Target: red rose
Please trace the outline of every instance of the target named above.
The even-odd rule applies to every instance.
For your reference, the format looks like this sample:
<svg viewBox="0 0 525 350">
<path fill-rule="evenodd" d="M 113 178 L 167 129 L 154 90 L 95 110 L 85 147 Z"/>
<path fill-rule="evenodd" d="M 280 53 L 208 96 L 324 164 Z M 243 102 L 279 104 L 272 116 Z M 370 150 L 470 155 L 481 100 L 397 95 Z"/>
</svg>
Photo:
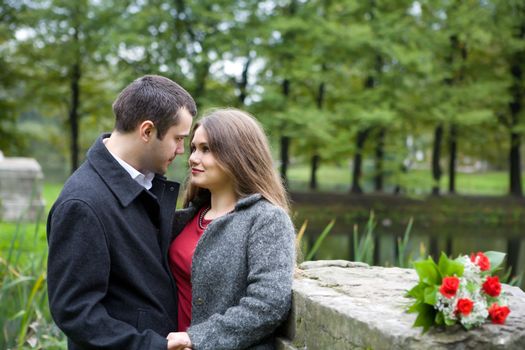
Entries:
<svg viewBox="0 0 525 350">
<path fill-rule="evenodd" d="M 479 266 L 481 271 L 486 271 L 490 269 L 490 262 L 487 256 L 486 256 L 481 252 L 479 252 L 475 255 L 472 253 L 470 257 L 471 261 L 478 265 Z"/>
<path fill-rule="evenodd" d="M 473 307 L 473 303 L 470 299 L 466 298 L 461 298 L 463 299 L 459 299 L 457 304 L 456 311 L 457 313 L 461 313 L 462 315 L 467 316 L 472 311 Z"/>
<path fill-rule="evenodd" d="M 460 284 L 459 278 L 455 277 L 446 277 L 444 278 L 443 279 L 442 284 L 439 290 L 441 294 L 447 298 L 452 298 L 456 293 L 459 287 L 459 282 Z"/>
<path fill-rule="evenodd" d="M 485 293 L 490 296 L 495 297 L 497 297 L 501 292 L 501 285 L 499 281 L 499 277 L 498 276 L 494 276 L 494 277 L 489 276 L 483 284 L 482 287 Z"/>
<path fill-rule="evenodd" d="M 488 310 L 491 319 L 493 323 L 498 324 L 504 324 L 505 321 L 507 317 L 510 312 L 510 309 L 506 306 L 499 306 L 499 305 L 495 303 L 493 304 L 492 304 Z"/>
</svg>

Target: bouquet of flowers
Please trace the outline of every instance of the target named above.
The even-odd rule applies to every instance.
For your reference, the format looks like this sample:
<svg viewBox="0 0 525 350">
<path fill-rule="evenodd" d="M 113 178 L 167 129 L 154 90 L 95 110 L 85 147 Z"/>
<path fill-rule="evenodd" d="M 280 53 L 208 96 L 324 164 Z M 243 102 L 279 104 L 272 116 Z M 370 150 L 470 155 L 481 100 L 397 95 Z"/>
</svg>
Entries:
<svg viewBox="0 0 525 350">
<path fill-rule="evenodd" d="M 408 313 L 419 313 L 413 327 L 423 327 L 423 332 L 427 331 L 431 326 L 438 325 L 450 326 L 459 323 L 467 330 L 483 324 L 488 317 L 496 324 L 503 324 L 510 311 L 498 277 L 493 275 L 505 257 L 504 253 L 490 251 L 483 253 L 479 252 L 470 256 L 464 255 L 454 259 L 449 259 L 443 252 L 437 265 L 431 257 L 426 260 L 415 262 L 414 266 L 419 278 L 419 283 L 408 292 L 407 296 L 415 298 L 414 303 L 408 308 Z"/>
</svg>

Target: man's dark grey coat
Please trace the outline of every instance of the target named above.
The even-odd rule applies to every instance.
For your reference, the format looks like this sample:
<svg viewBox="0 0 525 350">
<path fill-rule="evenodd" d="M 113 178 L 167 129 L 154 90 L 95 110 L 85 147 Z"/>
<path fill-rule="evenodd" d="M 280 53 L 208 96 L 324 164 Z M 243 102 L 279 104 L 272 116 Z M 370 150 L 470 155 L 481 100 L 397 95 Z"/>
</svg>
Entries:
<svg viewBox="0 0 525 350">
<path fill-rule="evenodd" d="M 69 178 L 49 215 L 47 228 L 49 249 L 48 268 L 48 287 L 51 312 L 55 321 L 67 336 L 69 349 L 154 349 L 165 350 L 167 346 L 166 334 L 176 330 L 177 311 L 176 288 L 168 266 L 167 253 L 170 242 L 173 216 L 179 185 L 156 175 L 152 189 L 148 191 L 133 180 L 111 155 L 104 145 L 102 139 L 110 135 L 102 135 L 88 151 L 86 162 Z"/>
</svg>

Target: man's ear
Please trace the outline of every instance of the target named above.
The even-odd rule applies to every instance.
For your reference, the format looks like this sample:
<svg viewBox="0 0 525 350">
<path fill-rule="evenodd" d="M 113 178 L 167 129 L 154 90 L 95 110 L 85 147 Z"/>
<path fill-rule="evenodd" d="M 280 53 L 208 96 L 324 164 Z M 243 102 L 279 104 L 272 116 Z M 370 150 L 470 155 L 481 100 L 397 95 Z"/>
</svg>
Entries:
<svg viewBox="0 0 525 350">
<path fill-rule="evenodd" d="M 151 137 L 156 137 L 156 130 L 155 126 L 153 122 L 149 120 L 145 120 L 140 124 L 138 129 L 140 137 L 144 142 L 148 142 L 153 138 Z"/>
</svg>

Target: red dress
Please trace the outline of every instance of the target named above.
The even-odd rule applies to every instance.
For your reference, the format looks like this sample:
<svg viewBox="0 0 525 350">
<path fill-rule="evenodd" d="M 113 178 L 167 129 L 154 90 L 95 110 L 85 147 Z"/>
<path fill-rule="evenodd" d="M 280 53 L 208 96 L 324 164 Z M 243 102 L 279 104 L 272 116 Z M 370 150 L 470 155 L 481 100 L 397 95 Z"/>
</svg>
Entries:
<svg viewBox="0 0 525 350">
<path fill-rule="evenodd" d="M 199 218 L 203 213 L 206 208 L 202 208 L 188 224 L 184 228 L 172 243 L 169 250 L 169 254 L 170 268 L 177 284 L 178 304 L 178 332 L 185 332 L 191 323 L 192 297 L 191 274 L 192 259 L 196 246 L 206 227 L 212 221 L 203 219 L 201 223 L 204 229 L 199 228 Z"/>
</svg>

